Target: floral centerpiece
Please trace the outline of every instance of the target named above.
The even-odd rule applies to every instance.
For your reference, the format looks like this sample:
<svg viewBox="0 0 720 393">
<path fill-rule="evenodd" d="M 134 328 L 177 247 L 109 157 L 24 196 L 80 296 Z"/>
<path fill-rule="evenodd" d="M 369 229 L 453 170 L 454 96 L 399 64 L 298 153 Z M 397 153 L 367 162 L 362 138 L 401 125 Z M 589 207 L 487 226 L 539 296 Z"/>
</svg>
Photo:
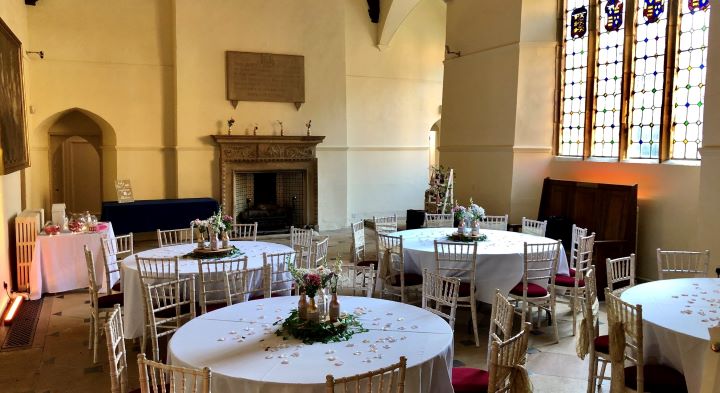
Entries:
<svg viewBox="0 0 720 393">
<path fill-rule="evenodd" d="M 207 235 L 210 242 L 210 250 L 218 250 L 218 236 L 222 237 L 222 248 L 225 249 L 229 247 L 229 240 L 228 231 L 232 230 L 233 220 L 231 216 L 222 214 L 222 211 L 218 211 L 210 217 L 204 220 L 196 219 L 190 222 L 191 226 L 198 231 L 198 249 L 202 250 L 205 248 L 204 241 L 204 236 Z"/>
<path fill-rule="evenodd" d="M 308 345 L 317 342 L 335 342 L 348 340 L 354 334 L 367 331 L 360 323 L 356 316 L 352 314 L 341 314 L 337 297 L 337 291 L 338 281 L 341 270 L 342 261 L 339 257 L 332 267 L 321 265 L 314 269 L 298 268 L 293 264 L 289 264 L 289 270 L 296 284 L 300 290 L 300 297 L 297 309 L 291 311 L 290 316 L 283 321 L 277 321 L 275 325 L 282 324 L 275 334 L 286 339 L 291 336 L 301 340 Z M 332 294 L 332 301 L 327 304 L 329 311 L 321 315 L 314 298 L 325 290 L 329 289 Z"/>
<path fill-rule="evenodd" d="M 459 223 L 457 232 L 449 236 L 450 239 L 454 241 L 479 241 L 486 240 L 487 236 L 479 233 L 480 222 L 485 216 L 485 210 L 481 207 L 473 202 L 472 197 L 470 199 L 468 207 L 460 205 L 456 201 L 455 205 L 452 209 L 455 218 Z M 465 233 L 466 221 L 470 221 L 472 228 L 471 232 L 469 236 Z"/>
</svg>

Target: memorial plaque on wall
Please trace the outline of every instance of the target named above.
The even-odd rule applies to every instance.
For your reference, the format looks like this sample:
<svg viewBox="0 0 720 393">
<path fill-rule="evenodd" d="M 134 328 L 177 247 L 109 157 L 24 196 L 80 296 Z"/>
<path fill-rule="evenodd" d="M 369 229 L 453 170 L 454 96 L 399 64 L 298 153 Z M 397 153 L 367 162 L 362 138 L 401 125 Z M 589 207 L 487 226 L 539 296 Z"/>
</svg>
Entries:
<svg viewBox="0 0 720 393">
<path fill-rule="evenodd" d="M 226 79 L 227 99 L 236 107 L 238 101 L 289 102 L 295 103 L 298 109 L 305 99 L 304 56 L 261 53 L 226 51 Z"/>
</svg>

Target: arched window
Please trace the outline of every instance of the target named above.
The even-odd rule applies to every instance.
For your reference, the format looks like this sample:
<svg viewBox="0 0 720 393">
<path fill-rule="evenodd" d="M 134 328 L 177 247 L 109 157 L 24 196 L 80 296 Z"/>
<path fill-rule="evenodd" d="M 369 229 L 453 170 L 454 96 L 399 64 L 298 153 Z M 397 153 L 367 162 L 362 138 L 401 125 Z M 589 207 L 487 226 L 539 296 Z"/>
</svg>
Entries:
<svg viewBox="0 0 720 393">
<path fill-rule="evenodd" d="M 635 0 L 629 8 L 625 0 L 565 0 L 563 11 L 563 46 L 560 59 L 559 113 L 556 151 L 557 155 L 590 158 L 668 160 L 699 160 L 702 143 L 702 131 L 710 5 L 710 0 Z"/>
</svg>

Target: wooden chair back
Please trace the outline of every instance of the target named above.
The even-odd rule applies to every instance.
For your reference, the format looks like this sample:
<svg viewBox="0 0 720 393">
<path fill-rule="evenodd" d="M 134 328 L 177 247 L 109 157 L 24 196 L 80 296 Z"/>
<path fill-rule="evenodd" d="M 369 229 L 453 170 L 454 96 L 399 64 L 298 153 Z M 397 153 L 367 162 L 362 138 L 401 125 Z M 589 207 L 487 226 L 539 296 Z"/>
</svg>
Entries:
<svg viewBox="0 0 720 393">
<path fill-rule="evenodd" d="M 143 257 L 136 255 L 136 262 L 140 279 L 142 284 L 159 281 L 168 280 L 179 280 L 179 257 L 161 258 Z"/>
<path fill-rule="evenodd" d="M 521 331 L 516 335 L 504 341 L 499 340 L 496 336 L 492 338 L 490 349 L 490 360 L 488 370 L 489 375 L 488 392 L 501 393 L 515 391 L 513 384 L 521 380 L 518 378 L 513 378 L 513 373 L 528 373 L 524 368 L 528 346 L 528 341 L 531 329 L 531 324 L 527 321 Z M 517 387 L 517 391 L 527 391 Z"/>
<path fill-rule="evenodd" d="M 493 299 L 488 339 L 488 348 L 490 348 L 494 339 L 501 340 L 505 340 L 509 339 L 512 331 L 514 312 L 514 307 L 502 293 L 497 288 Z M 490 353 L 488 351 L 488 365 Z"/>
<path fill-rule="evenodd" d="M 286 252 L 284 253 L 275 253 L 271 254 L 263 253 L 263 266 L 268 266 L 270 270 L 270 282 L 271 289 L 268 297 L 283 296 L 290 296 L 297 293 L 299 289 L 294 287 L 294 280 L 290 272 L 290 265 L 296 265 L 300 254 L 296 252 Z"/>
<path fill-rule="evenodd" d="M 449 228 L 453 227 L 454 223 L 454 218 L 452 213 L 448 214 L 439 214 L 425 213 L 425 228 Z"/>
<path fill-rule="evenodd" d="M 701 251 L 674 251 L 662 250 L 658 247 L 657 252 L 658 274 L 658 279 L 677 278 L 708 277 L 708 273 L 710 254 L 709 250 Z"/>
<path fill-rule="evenodd" d="M 310 268 L 310 261 L 312 250 L 312 244 L 314 233 L 313 229 L 304 229 L 291 227 L 290 231 L 291 245 L 295 252 L 297 253 L 300 260 L 299 267 Z"/>
<path fill-rule="evenodd" d="M 187 244 L 192 244 L 194 231 L 192 227 L 188 228 L 185 228 L 169 230 L 162 230 L 158 229 L 157 234 L 158 244 L 160 248 L 174 245 Z"/>
<path fill-rule="evenodd" d="M 228 234 L 230 240 L 231 240 L 257 241 L 257 229 L 259 223 L 255 222 L 251 224 L 233 224 Z"/>
<path fill-rule="evenodd" d="M 226 273 L 238 271 L 247 268 L 248 256 L 219 260 L 212 259 L 206 260 L 198 260 L 199 280 L 199 298 L 201 310 L 201 314 L 207 313 L 207 306 L 213 304 L 220 304 L 231 305 L 231 299 L 226 296 L 227 292 L 225 287 Z"/>
<path fill-rule="evenodd" d="M 146 359 L 145 354 L 142 353 L 137 355 L 137 361 L 139 369 L 140 393 L 210 393 L 211 371 L 208 367 L 197 369 L 169 365 Z"/>
<path fill-rule="evenodd" d="M 501 216 L 485 216 L 479 220 L 481 229 L 508 231 L 508 214 Z"/>
<path fill-rule="evenodd" d="M 551 283 L 548 287 L 548 292 L 551 297 L 554 296 L 555 278 L 557 270 L 560 246 L 560 241 L 550 243 L 524 243 L 524 255 L 523 276 L 522 280 L 523 288 L 523 299 L 527 299 L 527 290 L 529 282 Z"/>
<path fill-rule="evenodd" d="M 391 216 L 377 217 L 373 216 L 373 221 L 376 234 L 386 234 L 390 233 L 397 232 L 397 218 L 396 214 Z"/>
<path fill-rule="evenodd" d="M 541 221 L 529 219 L 523 216 L 521 223 L 521 232 L 527 234 L 538 236 L 545 237 L 546 230 L 547 226 L 547 220 Z"/>
<path fill-rule="evenodd" d="M 271 268 L 269 264 L 264 266 L 236 271 L 229 271 L 225 273 L 225 282 L 226 298 L 229 299 L 231 304 L 243 302 L 253 298 L 269 298 L 271 295 Z"/>
<path fill-rule="evenodd" d="M 338 281 L 338 294 L 344 295 L 372 297 L 374 291 L 376 270 L 371 266 L 343 265 Z"/>
<path fill-rule="evenodd" d="M 608 324 L 611 333 L 614 325 L 617 323 L 622 323 L 622 334 L 624 334 L 625 349 L 624 350 L 624 359 L 636 366 L 637 372 L 637 379 L 636 392 L 644 392 L 644 375 L 643 371 L 644 365 L 642 315 L 642 305 L 632 305 L 622 300 L 607 288 L 605 290 L 605 300 L 608 318 Z M 612 358 L 612 348 L 617 345 L 616 341 L 619 337 L 616 334 L 609 334 L 611 353 Z M 616 369 L 613 373 L 615 376 Z"/>
<path fill-rule="evenodd" d="M 569 267 L 576 270 L 579 248 L 579 239 L 583 237 L 587 236 L 587 229 L 579 227 L 573 224 L 571 235 L 570 258 L 569 263 Z"/>
<path fill-rule="evenodd" d="M 352 239 L 352 249 L 351 257 L 353 263 L 361 262 L 365 260 L 365 246 L 364 221 L 358 221 L 360 222 L 351 223 Z"/>
<path fill-rule="evenodd" d="M 124 258 L 133 254 L 134 250 L 133 233 L 126 235 L 111 237 L 107 237 L 102 239 L 103 254 L 105 267 L 105 283 L 108 293 L 111 294 L 113 285 L 112 280 L 112 276 L 116 273 L 119 277 L 122 273 L 121 268 L 121 262 Z"/>
<path fill-rule="evenodd" d="M 618 294 L 622 290 L 635 286 L 636 266 L 636 261 L 635 254 L 629 255 L 631 256 L 612 259 L 608 258 L 606 260 L 606 268 L 608 288 L 614 293 Z M 617 285 L 626 281 L 629 285 L 619 288 Z"/>
<path fill-rule="evenodd" d="M 336 387 L 340 385 L 341 389 L 337 392 L 350 393 L 403 393 L 407 361 L 405 357 L 401 356 L 399 362 L 383 368 L 364 373 L 342 378 L 335 378 L 331 375 L 326 375 L 326 393 L 336 393 Z"/>
<path fill-rule="evenodd" d="M 324 239 L 315 243 L 313 249 L 313 257 L 312 255 L 313 265 L 309 267 L 313 268 L 327 264 L 327 258 L 329 241 L 329 237 L 326 236 Z"/>
<path fill-rule="evenodd" d="M 109 368 L 111 383 L 111 393 L 128 393 L 128 387 L 127 354 L 125 344 L 121 309 L 119 305 L 115 305 L 114 309 L 108 318 L 104 326 L 109 360 Z"/>
<path fill-rule="evenodd" d="M 458 278 L 445 277 L 424 269 L 423 272 L 422 297 L 422 302 L 421 307 L 426 310 L 443 318 L 448 321 L 450 328 L 454 330 L 460 282 Z M 448 309 L 447 313 L 443 310 Z"/>
<path fill-rule="evenodd" d="M 144 291 L 147 312 L 146 321 L 151 333 L 151 341 L 153 348 L 153 359 L 159 360 L 159 352 L 158 339 L 164 336 L 171 335 L 185 323 L 196 317 L 195 296 L 195 276 L 190 276 L 181 279 L 150 284 L 145 284 Z"/>
</svg>

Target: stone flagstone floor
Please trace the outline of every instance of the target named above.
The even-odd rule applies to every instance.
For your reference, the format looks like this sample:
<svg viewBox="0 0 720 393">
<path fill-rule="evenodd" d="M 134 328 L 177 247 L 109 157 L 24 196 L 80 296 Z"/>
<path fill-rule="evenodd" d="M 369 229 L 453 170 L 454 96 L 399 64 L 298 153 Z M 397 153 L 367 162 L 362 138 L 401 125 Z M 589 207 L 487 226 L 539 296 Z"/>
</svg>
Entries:
<svg viewBox="0 0 720 393">
<path fill-rule="evenodd" d="M 84 289 L 60 294 L 47 295 L 33 346 L 28 349 L 0 352 L 0 392 L 21 393 L 110 392 L 110 386 L 104 337 L 101 338 L 97 364 L 92 365 L 92 352 L 87 349 L 89 316 L 88 294 Z M 545 327 L 534 330 L 531 337 L 527 365 L 535 393 L 578 393 L 586 391 L 588 363 L 587 358 L 583 361 L 575 355 L 575 340 L 572 334 L 572 318 L 566 305 L 558 305 L 558 317 L 560 340 L 559 344 L 552 344 L 552 328 Z M 470 314 L 468 309 L 459 309 L 455 335 L 455 365 L 485 368 L 487 334 L 490 306 L 484 305 L 480 309 L 479 319 L 481 346 L 475 348 L 469 323 Z M 350 243 L 350 231 L 347 229 L 320 233 L 330 237 L 329 257 L 349 261 Z M 130 389 L 138 387 L 138 373 L 136 363 L 136 355 L 139 349 L 133 342 L 127 340 Z M 137 251 L 156 247 L 156 241 L 150 238 L 136 242 Z M 261 240 L 288 243 L 287 236 L 271 236 Z M 0 327 L 0 343 L 8 329 Z M 605 381 L 601 391 L 609 392 L 609 384 Z M 369 240 L 367 249 L 374 250 L 374 243 Z M 373 239 L 369 230 L 365 233 L 367 240 Z M 516 317 L 515 326 L 519 326 L 520 320 Z M 602 311 L 601 320 L 607 319 Z"/>
</svg>

